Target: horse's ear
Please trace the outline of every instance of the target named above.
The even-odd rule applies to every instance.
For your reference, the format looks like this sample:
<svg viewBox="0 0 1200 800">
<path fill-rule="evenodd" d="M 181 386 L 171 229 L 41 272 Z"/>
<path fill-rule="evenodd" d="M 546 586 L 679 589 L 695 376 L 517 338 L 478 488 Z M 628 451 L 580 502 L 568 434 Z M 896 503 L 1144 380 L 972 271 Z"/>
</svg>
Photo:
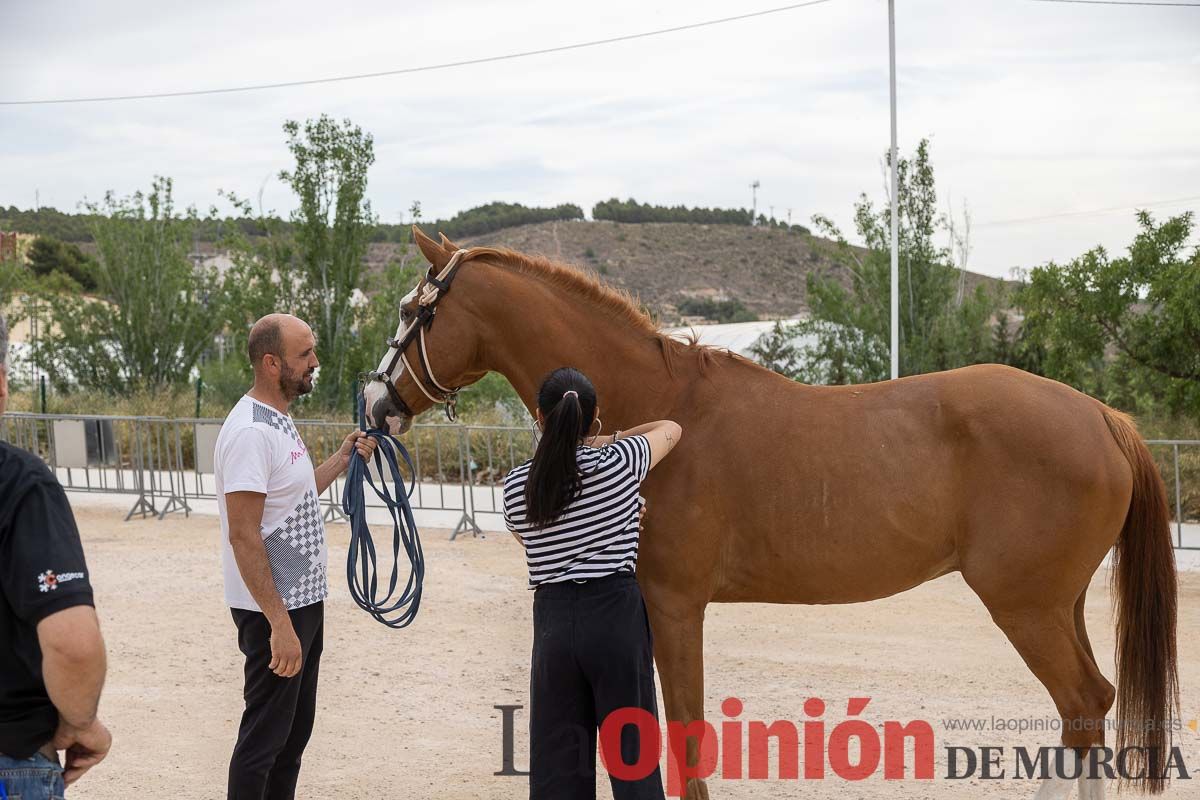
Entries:
<svg viewBox="0 0 1200 800">
<path fill-rule="evenodd" d="M 458 250 L 461 249 L 459 245 L 448 239 L 444 233 L 439 232 L 443 248 L 452 254 Z"/>
<path fill-rule="evenodd" d="M 453 251 L 447 251 L 432 239 L 424 234 L 417 226 L 413 224 L 412 229 L 413 237 L 425 258 L 432 264 L 436 272 L 440 272 L 447 264 Z"/>
</svg>

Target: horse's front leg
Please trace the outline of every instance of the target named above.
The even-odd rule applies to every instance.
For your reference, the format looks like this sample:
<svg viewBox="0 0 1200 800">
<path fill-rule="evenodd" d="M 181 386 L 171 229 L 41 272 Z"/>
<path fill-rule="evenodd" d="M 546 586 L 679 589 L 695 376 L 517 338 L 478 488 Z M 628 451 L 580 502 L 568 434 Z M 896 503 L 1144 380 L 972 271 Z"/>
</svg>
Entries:
<svg viewBox="0 0 1200 800">
<path fill-rule="evenodd" d="M 666 719 L 661 721 L 663 730 L 667 730 L 667 722 L 690 723 L 704 718 L 703 634 L 704 601 L 681 600 L 666 592 L 656 592 L 653 587 L 642 586 L 654 640 L 654 653 L 666 707 Z M 693 736 L 673 744 L 668 736 L 667 748 L 675 744 L 675 752 L 669 754 L 667 777 L 670 784 L 671 760 L 686 773 L 686 765 L 700 764 L 698 741 Z M 708 800 L 709 795 L 705 782 L 697 777 L 687 780 L 686 800 Z"/>
</svg>

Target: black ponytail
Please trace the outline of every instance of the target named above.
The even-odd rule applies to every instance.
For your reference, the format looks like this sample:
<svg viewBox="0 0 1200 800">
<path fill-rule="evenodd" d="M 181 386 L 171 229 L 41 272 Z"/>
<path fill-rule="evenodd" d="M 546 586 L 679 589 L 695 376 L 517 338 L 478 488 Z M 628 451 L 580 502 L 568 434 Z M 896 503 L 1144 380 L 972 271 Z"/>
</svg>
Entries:
<svg viewBox="0 0 1200 800">
<path fill-rule="evenodd" d="M 564 367 L 553 371 L 544 379 L 538 394 L 538 404 L 545 421 L 543 433 L 534 456 L 525 488 L 526 520 L 537 528 L 545 527 L 557 519 L 582 488 L 582 483 L 575 452 L 582 438 L 588 434 L 595 420 L 596 400 L 595 390 L 588 378 L 576 369 Z"/>
</svg>

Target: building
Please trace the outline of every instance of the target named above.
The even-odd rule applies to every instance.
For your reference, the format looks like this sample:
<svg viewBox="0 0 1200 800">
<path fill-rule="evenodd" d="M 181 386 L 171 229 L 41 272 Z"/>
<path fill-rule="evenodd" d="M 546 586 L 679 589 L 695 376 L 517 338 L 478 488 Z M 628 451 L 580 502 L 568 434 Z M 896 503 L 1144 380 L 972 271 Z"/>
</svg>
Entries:
<svg viewBox="0 0 1200 800">
<path fill-rule="evenodd" d="M 13 259 L 19 258 L 24 260 L 30 247 L 37 236 L 18 232 L 0 232 L 0 260 Z"/>
<path fill-rule="evenodd" d="M 663 329 L 663 332 L 684 341 L 693 331 L 700 344 L 724 348 L 743 356 L 753 359 L 750 349 L 763 335 L 771 332 L 777 320 L 762 320 L 750 322 L 719 324 L 695 325 Z M 810 342 L 807 337 L 796 342 L 801 345 L 815 343 L 815 338 Z M 798 315 L 781 321 L 786 323 L 800 320 L 802 317 Z"/>
</svg>

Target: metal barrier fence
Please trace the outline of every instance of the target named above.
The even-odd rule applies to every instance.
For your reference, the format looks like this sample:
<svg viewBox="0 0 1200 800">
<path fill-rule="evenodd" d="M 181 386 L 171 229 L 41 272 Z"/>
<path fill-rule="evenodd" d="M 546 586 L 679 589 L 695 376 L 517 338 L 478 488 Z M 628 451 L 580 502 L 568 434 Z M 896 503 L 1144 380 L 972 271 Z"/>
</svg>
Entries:
<svg viewBox="0 0 1200 800">
<path fill-rule="evenodd" d="M 0 416 L 0 439 L 41 456 L 68 491 L 129 495 L 134 498 L 126 519 L 191 512 L 193 500 L 216 500 L 213 455 L 222 420 L 207 419 L 13 413 Z M 535 442 L 531 428 L 434 424 L 416 425 L 403 437 L 415 469 L 412 505 L 417 510 L 461 512 L 451 539 L 466 531 L 478 536 L 477 513 L 502 513 L 502 478 L 511 468 L 532 457 Z M 297 419 L 296 426 L 316 465 L 336 450 L 354 428 L 353 424 Z M 341 502 L 343 480 L 338 477 L 321 498 L 326 521 L 342 519 Z M 383 505 L 368 491 L 368 506 L 383 509 Z"/>
<path fill-rule="evenodd" d="M 1192 537 L 1196 540 L 1185 545 L 1183 525 L 1185 521 L 1200 518 L 1200 440 L 1156 440 L 1146 440 L 1155 458 L 1168 490 L 1168 500 L 1172 507 L 1176 533 L 1175 548 L 1183 550 L 1200 550 L 1200 537 Z M 1185 501 L 1183 475 L 1185 471 L 1193 489 Z M 1188 463 L 1182 467 L 1181 448 L 1191 448 L 1186 457 Z M 1163 457 L 1165 451 L 1171 453 L 1168 460 Z"/>
<path fill-rule="evenodd" d="M 14 413 L 0 416 L 0 439 L 42 456 L 69 491 L 131 495 L 133 502 L 126 519 L 192 511 L 191 500 L 216 500 L 212 456 L 222 420 Z M 412 498 L 414 509 L 462 512 L 451 539 L 466 531 L 479 535 L 477 513 L 502 513 L 502 479 L 510 469 L 531 457 L 536 446 L 532 428 L 435 424 L 415 425 L 403 440 L 414 461 L 416 483 Z M 1175 524 L 1175 547 L 1184 550 L 1200 550 L 1200 535 L 1185 538 L 1184 521 L 1200 519 L 1200 440 L 1148 440 L 1167 487 Z M 354 427 L 349 423 L 298 420 L 295 425 L 317 464 L 333 453 Z M 321 497 L 326 520 L 341 519 L 342 479 L 337 479 Z M 382 509 L 372 493 L 367 491 L 369 505 Z"/>
</svg>

